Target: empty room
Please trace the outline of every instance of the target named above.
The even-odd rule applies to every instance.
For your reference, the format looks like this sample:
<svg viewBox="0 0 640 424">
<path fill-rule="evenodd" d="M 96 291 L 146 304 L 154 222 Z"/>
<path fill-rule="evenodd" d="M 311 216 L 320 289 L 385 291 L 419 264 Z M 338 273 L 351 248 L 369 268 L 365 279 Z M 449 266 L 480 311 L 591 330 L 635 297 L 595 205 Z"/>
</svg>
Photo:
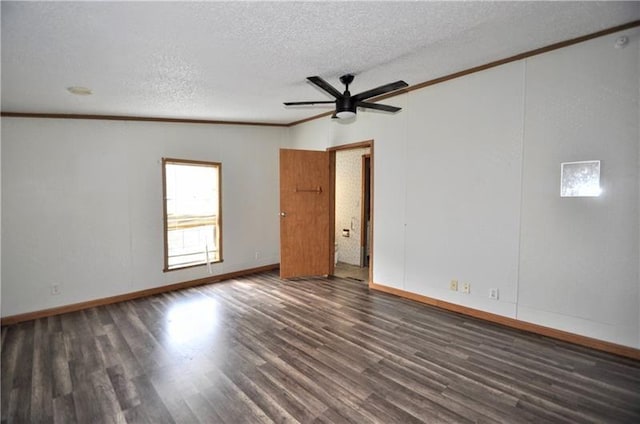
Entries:
<svg viewBox="0 0 640 424">
<path fill-rule="evenodd" d="M 0 276 L 1 358 L 0 423 L 639 423 L 640 414 L 640 2 L 432 2 L 428 1 L 32 2 L 2 0 L 1 5 Z"/>
</svg>

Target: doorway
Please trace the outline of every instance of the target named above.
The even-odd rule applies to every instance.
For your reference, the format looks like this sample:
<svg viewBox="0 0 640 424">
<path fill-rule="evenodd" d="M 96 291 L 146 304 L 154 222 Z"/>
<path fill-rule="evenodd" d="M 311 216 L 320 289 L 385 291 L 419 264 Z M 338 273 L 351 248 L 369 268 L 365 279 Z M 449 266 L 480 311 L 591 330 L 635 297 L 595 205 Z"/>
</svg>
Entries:
<svg viewBox="0 0 640 424">
<path fill-rule="evenodd" d="M 323 151 L 280 149 L 280 277 L 286 279 L 319 275 L 341 275 L 370 283 L 372 278 L 374 236 L 373 231 L 373 202 L 374 172 L 373 139 L 363 142 L 329 148 Z M 347 202 L 351 204 L 356 203 L 356 208 L 350 210 L 340 222 L 336 222 L 335 204 L 336 168 L 336 152 L 366 148 L 355 157 L 355 165 L 347 172 L 354 173 L 360 170 L 360 174 L 355 183 L 356 189 Z M 358 275 L 336 273 L 334 269 L 337 262 L 345 264 L 344 268 Z M 351 240 L 350 245 L 341 250 L 338 241 Z M 341 183 L 347 180 L 339 176 L 337 180 Z M 348 260 L 347 252 L 353 255 Z"/>
<path fill-rule="evenodd" d="M 338 277 L 347 278 L 366 282 L 370 281 L 371 250 L 372 242 L 372 194 L 372 175 L 371 170 L 373 145 L 371 141 L 367 141 L 333 148 L 335 171 L 335 216 L 334 220 L 335 248 L 335 264 L 334 275 Z"/>
</svg>

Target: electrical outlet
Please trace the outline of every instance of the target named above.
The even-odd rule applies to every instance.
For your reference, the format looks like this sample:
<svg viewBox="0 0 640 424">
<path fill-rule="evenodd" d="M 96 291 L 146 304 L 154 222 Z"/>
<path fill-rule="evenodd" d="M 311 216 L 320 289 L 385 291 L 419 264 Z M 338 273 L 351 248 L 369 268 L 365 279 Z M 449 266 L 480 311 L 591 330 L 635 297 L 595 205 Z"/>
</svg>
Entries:
<svg viewBox="0 0 640 424">
<path fill-rule="evenodd" d="M 466 294 L 469 294 L 470 292 L 470 283 L 466 282 L 462 284 L 462 292 Z"/>
<path fill-rule="evenodd" d="M 450 290 L 453 291 L 458 291 L 458 280 L 451 280 L 450 283 Z"/>
<path fill-rule="evenodd" d="M 60 293 L 60 285 L 56 283 L 55 283 L 51 285 L 51 295 L 59 295 Z"/>
<path fill-rule="evenodd" d="M 255 260 L 256 260 L 260 259 L 261 255 L 259 251 L 256 251 L 255 254 Z"/>
<path fill-rule="evenodd" d="M 498 300 L 499 298 L 499 292 L 498 288 L 491 288 L 489 291 L 489 298 L 491 299 Z"/>
</svg>

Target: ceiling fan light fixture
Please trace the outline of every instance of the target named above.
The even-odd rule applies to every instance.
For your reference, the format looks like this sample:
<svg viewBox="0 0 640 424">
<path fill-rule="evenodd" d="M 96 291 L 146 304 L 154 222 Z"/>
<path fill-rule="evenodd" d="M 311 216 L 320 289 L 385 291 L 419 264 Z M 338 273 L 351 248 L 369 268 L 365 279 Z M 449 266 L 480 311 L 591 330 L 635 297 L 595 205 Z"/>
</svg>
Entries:
<svg viewBox="0 0 640 424">
<path fill-rule="evenodd" d="M 335 116 L 339 119 L 347 119 L 352 118 L 356 116 L 356 102 L 353 102 L 350 94 L 348 88 L 342 97 L 336 101 L 336 111 Z"/>
<path fill-rule="evenodd" d="M 352 118 L 356 116 L 356 113 L 353 111 L 348 110 L 345 110 L 337 112 L 335 116 L 339 119 L 347 119 Z"/>
</svg>

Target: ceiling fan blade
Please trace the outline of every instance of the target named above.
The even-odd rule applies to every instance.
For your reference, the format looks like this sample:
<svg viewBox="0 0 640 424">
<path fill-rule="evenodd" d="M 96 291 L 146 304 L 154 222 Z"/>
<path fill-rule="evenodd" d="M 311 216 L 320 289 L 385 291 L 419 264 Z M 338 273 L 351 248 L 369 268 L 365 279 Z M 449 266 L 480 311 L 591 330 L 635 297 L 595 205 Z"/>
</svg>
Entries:
<svg viewBox="0 0 640 424">
<path fill-rule="evenodd" d="M 342 93 L 320 77 L 318 76 L 312 76 L 307 78 L 311 82 L 328 93 L 334 97 L 338 98 L 342 97 Z"/>
<path fill-rule="evenodd" d="M 395 82 L 383 85 L 363 92 L 352 96 L 354 100 L 359 101 L 363 100 L 383 94 L 403 88 L 409 86 L 405 81 L 400 80 Z"/>
<path fill-rule="evenodd" d="M 359 107 L 367 108 L 370 109 L 374 109 L 389 112 L 397 112 L 401 110 L 401 108 L 393 106 L 382 104 L 367 102 L 363 102 L 361 101 L 357 103 L 358 108 Z"/>
<path fill-rule="evenodd" d="M 303 101 L 299 102 L 284 102 L 284 105 L 288 106 L 301 105 L 306 105 L 325 104 L 333 104 L 336 102 L 334 101 Z"/>
</svg>

